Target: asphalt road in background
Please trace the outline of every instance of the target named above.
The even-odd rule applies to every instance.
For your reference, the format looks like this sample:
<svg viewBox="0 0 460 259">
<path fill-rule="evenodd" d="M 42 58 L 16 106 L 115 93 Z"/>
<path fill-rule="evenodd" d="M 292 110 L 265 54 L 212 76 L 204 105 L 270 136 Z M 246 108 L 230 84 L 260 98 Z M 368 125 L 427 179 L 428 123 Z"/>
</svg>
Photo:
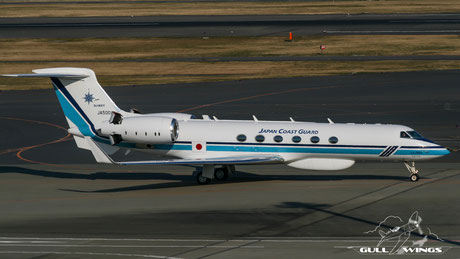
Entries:
<svg viewBox="0 0 460 259">
<path fill-rule="evenodd" d="M 0 18 L 0 38 L 77 38 L 94 37 L 98 38 L 109 37 L 198 37 L 207 36 L 211 37 L 236 36 L 285 36 L 289 31 L 299 36 L 327 34 L 460 34 L 460 14 L 365 14 L 361 15 L 246 15 L 224 16 L 159 16 L 137 17 L 100 17 L 66 18 Z"/>
</svg>

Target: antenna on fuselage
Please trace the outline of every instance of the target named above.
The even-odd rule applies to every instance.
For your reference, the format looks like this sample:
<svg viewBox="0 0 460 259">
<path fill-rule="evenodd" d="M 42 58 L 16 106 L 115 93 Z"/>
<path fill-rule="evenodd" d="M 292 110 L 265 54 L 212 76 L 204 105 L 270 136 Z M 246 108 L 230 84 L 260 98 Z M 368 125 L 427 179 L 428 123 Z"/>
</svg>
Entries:
<svg viewBox="0 0 460 259">
<path fill-rule="evenodd" d="M 330 124 L 334 124 L 334 122 L 329 118 L 327 118 L 327 119 Z"/>
<path fill-rule="evenodd" d="M 253 119 L 256 123 L 257 122 L 259 121 L 255 115 L 253 115 Z"/>
<path fill-rule="evenodd" d="M 211 120 L 211 119 L 209 115 L 202 115 L 202 119 L 205 120 Z"/>
<path fill-rule="evenodd" d="M 291 122 L 295 122 L 295 120 L 291 117 L 289 117 L 289 118 Z"/>
</svg>

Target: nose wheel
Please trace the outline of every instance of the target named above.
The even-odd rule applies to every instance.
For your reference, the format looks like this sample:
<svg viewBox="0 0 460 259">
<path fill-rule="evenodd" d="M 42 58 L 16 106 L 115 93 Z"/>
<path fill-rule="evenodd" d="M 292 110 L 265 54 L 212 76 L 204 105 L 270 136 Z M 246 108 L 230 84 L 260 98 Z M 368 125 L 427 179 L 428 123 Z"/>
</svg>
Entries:
<svg viewBox="0 0 460 259">
<path fill-rule="evenodd" d="M 415 182 L 419 180 L 419 177 L 418 172 L 419 172 L 415 167 L 415 162 L 404 162 L 404 163 L 406 167 L 410 173 L 410 180 L 413 182 Z"/>
</svg>

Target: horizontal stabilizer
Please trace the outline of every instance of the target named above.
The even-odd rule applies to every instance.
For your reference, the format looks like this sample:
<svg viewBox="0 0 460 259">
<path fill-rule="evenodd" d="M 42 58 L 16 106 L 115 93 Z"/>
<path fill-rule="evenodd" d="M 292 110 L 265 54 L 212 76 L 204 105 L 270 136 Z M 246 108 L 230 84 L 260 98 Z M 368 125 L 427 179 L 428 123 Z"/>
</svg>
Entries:
<svg viewBox="0 0 460 259">
<path fill-rule="evenodd" d="M 48 77 L 67 78 L 72 78 L 79 79 L 88 77 L 88 75 L 80 74 L 73 74 L 55 73 L 38 73 L 34 74 L 4 74 L 0 76 L 11 77 Z"/>
</svg>

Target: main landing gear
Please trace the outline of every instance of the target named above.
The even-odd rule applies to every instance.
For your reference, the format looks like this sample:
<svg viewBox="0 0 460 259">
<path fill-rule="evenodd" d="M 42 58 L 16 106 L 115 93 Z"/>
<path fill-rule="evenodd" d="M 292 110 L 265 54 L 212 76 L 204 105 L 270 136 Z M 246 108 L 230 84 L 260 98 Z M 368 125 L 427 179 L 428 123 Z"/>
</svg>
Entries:
<svg viewBox="0 0 460 259">
<path fill-rule="evenodd" d="M 234 174 L 235 172 L 235 166 L 233 165 L 225 165 L 221 167 L 215 168 L 214 169 L 214 165 L 204 165 L 202 169 L 197 169 L 197 171 L 195 171 L 196 180 L 198 184 L 203 185 L 211 183 L 213 179 L 214 179 L 218 181 L 225 181 L 229 176 L 229 174 Z"/>
<path fill-rule="evenodd" d="M 413 182 L 415 182 L 419 180 L 419 177 L 418 172 L 419 172 L 415 167 L 415 162 L 404 162 L 404 163 L 406 167 L 409 171 L 411 175 L 410 176 L 410 180 Z"/>
</svg>

